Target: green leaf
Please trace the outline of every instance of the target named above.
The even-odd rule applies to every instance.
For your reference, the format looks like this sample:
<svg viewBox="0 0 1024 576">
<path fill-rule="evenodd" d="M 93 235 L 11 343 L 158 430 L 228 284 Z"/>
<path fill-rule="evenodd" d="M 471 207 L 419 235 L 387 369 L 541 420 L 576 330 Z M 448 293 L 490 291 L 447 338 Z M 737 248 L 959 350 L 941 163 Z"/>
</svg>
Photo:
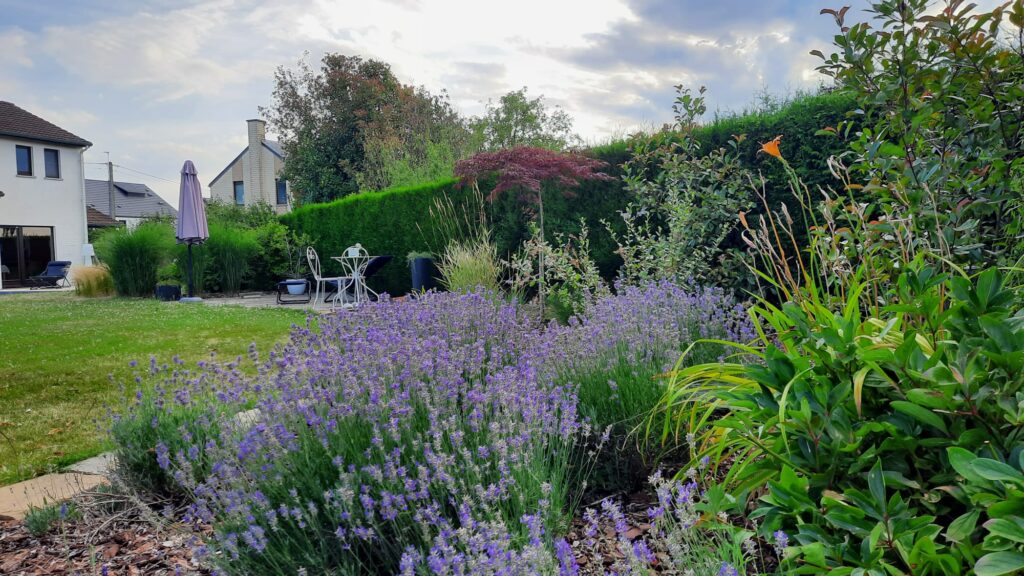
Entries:
<svg viewBox="0 0 1024 576">
<path fill-rule="evenodd" d="M 1012 519 L 999 518 L 990 520 L 984 524 L 989 533 L 1019 543 L 1024 543 L 1024 530 L 1019 519 Z"/>
<path fill-rule="evenodd" d="M 1016 552 L 997 552 L 985 555 L 975 564 L 975 572 L 977 576 L 996 576 L 1012 573 L 1024 569 L 1024 554 Z"/>
<path fill-rule="evenodd" d="M 965 449 L 958 447 L 947 448 L 947 453 L 951 465 L 958 474 L 967 480 L 973 482 L 980 482 L 985 481 L 983 477 L 976 473 L 972 466 L 973 462 L 979 458 L 976 455 Z"/>
<path fill-rule="evenodd" d="M 968 542 L 976 527 L 977 522 L 980 516 L 980 510 L 973 510 L 962 515 L 953 521 L 947 530 L 945 535 L 948 540 L 952 542 L 961 543 Z"/>
<path fill-rule="evenodd" d="M 1019 471 L 1004 463 L 992 459 L 984 458 L 978 458 L 970 464 L 974 471 L 984 479 L 996 481 L 1011 481 L 1019 483 L 1024 483 L 1024 476 Z"/>
<path fill-rule="evenodd" d="M 885 489 L 884 477 L 882 473 L 881 461 L 876 459 L 876 463 L 869 472 L 867 477 L 870 490 L 873 498 L 879 505 L 879 510 L 885 510 L 886 506 Z"/>
<path fill-rule="evenodd" d="M 925 408 L 914 403 L 900 400 L 891 401 L 891 406 L 897 411 L 907 415 L 924 424 L 930 426 L 948 434 L 948 430 L 942 418 L 933 412 Z"/>
</svg>

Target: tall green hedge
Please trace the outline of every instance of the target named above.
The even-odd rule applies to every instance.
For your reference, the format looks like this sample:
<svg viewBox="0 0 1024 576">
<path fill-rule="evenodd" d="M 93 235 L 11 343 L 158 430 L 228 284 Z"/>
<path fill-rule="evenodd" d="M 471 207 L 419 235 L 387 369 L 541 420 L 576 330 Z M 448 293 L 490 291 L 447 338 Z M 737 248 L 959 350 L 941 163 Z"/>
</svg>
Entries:
<svg viewBox="0 0 1024 576">
<path fill-rule="evenodd" d="M 776 112 L 749 114 L 721 119 L 702 127 L 696 135 L 706 149 L 726 146 L 733 135 L 746 134 L 746 139 L 737 147 L 741 161 L 751 169 L 762 174 L 766 180 L 766 197 L 772 209 L 778 209 L 780 203 L 786 203 L 794 218 L 802 213 L 799 204 L 791 193 L 787 178 L 780 162 L 764 154 L 757 154 L 761 144 L 781 135 L 780 151 L 817 200 L 821 197 L 817 193 L 819 187 L 827 188 L 836 184 L 828 169 L 827 161 L 830 156 L 841 154 L 848 149 L 847 144 L 836 136 L 816 135 L 818 131 L 847 119 L 848 113 L 857 108 L 856 98 L 852 93 L 838 91 L 797 98 Z M 751 197 L 757 207 L 753 213 L 761 213 L 760 202 L 752 192 Z"/>
<path fill-rule="evenodd" d="M 457 202 L 468 200 L 469 189 L 458 187 L 455 180 L 444 180 L 417 186 L 351 195 L 330 203 L 306 205 L 281 218 L 286 225 L 312 236 L 328 272 L 339 271 L 327 256 L 339 254 L 346 247 L 359 241 L 373 254 L 393 254 L 396 260 L 382 271 L 377 285 L 393 294 L 404 294 L 410 287 L 409 271 L 404 259 L 407 252 L 435 248 L 426 244 L 435 225 L 428 217 L 434 198 L 446 192 Z M 845 151 L 845 144 L 835 137 L 814 135 L 817 131 L 846 119 L 847 113 L 856 107 L 853 96 L 837 92 L 797 98 L 776 112 L 748 114 L 716 120 L 700 128 L 696 134 L 705 150 L 725 146 L 734 134 L 746 134 L 746 140 L 737 148 L 743 162 L 754 171 L 763 173 L 767 181 L 767 197 L 772 206 L 787 202 L 793 215 L 799 214 L 779 163 L 756 152 L 762 143 L 782 134 L 781 152 L 812 190 L 833 183 L 826 164 L 827 157 Z M 601 221 L 606 220 L 619 229 L 622 221 L 618 214 L 631 200 L 620 179 L 621 165 L 631 157 L 629 141 L 620 141 L 587 150 L 588 155 L 608 163 L 606 170 L 616 180 L 584 182 L 569 191 L 548 186 L 544 192 L 546 230 L 549 235 L 578 232 L 580 217 L 589 225 L 592 254 L 604 277 L 611 279 L 621 264 L 614 242 Z M 515 251 L 525 239 L 532 212 L 520 202 L 515 193 L 505 194 L 488 207 L 495 241 L 502 258 Z M 730 240 L 740 247 L 738 234 Z"/>
<path fill-rule="evenodd" d="M 371 289 L 384 290 L 393 295 L 402 295 L 409 291 L 411 284 L 410 271 L 405 259 L 409 252 L 427 250 L 435 228 L 429 214 L 435 199 L 446 193 L 456 202 L 466 202 L 471 191 L 468 187 L 459 187 L 453 178 L 420 185 L 350 195 L 328 203 L 305 205 L 281 217 L 282 222 L 293 229 L 307 234 L 311 237 L 318 252 L 325 275 L 337 275 L 341 273 L 340 265 L 329 257 L 342 254 L 346 248 L 359 242 L 372 255 L 391 255 L 395 258 L 370 281 Z"/>
</svg>

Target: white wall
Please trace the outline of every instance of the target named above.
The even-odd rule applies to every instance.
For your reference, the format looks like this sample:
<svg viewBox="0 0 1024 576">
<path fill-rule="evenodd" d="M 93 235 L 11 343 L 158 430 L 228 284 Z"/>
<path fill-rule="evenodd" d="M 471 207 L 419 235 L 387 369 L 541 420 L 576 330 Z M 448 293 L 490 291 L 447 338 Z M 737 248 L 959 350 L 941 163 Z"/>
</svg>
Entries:
<svg viewBox="0 0 1024 576">
<path fill-rule="evenodd" d="M 87 242 L 83 187 L 84 183 L 82 160 L 83 149 L 44 143 L 9 139 L 0 137 L 0 189 L 5 195 L 0 201 L 0 225 L 29 226 L 47 226 L 55 228 L 53 234 L 55 259 L 71 261 L 83 265 L 86 261 L 82 254 L 82 245 Z M 17 176 L 15 145 L 26 145 L 32 148 L 33 176 Z M 44 148 L 60 150 L 60 179 L 45 179 Z"/>
</svg>

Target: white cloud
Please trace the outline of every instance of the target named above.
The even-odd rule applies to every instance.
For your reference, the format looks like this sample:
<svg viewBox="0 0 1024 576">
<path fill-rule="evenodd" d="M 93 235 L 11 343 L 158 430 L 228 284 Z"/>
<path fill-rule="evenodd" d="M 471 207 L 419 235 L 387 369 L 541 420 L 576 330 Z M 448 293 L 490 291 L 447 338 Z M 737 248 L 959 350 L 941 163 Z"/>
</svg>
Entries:
<svg viewBox="0 0 1024 576">
<path fill-rule="evenodd" d="M 485 101 L 522 86 L 565 108 L 576 120 L 576 130 L 591 141 L 663 122 L 670 117 L 674 83 L 708 84 L 710 107 L 732 108 L 748 103 L 762 86 L 779 91 L 818 83 L 809 49 L 828 47 L 830 23 L 816 13 L 828 0 L 777 0 L 755 3 L 744 0 L 520 0 L 515 3 L 471 0 L 217 0 L 210 2 L 122 2 L 119 8 L 82 3 L 74 17 L 59 18 L 58 7 L 34 6 L 0 33 L 0 96 L 20 102 L 95 143 L 88 159 L 102 162 L 108 150 L 116 163 L 174 180 L 184 159 L 195 160 L 205 180 L 219 172 L 245 145 L 245 121 L 271 102 L 274 68 L 293 65 L 307 51 L 314 66 L 325 52 L 334 51 L 387 61 L 403 82 L 447 90 L 462 113 L 479 114 Z M 170 200 L 176 198 L 176 184 L 138 177 Z"/>
</svg>

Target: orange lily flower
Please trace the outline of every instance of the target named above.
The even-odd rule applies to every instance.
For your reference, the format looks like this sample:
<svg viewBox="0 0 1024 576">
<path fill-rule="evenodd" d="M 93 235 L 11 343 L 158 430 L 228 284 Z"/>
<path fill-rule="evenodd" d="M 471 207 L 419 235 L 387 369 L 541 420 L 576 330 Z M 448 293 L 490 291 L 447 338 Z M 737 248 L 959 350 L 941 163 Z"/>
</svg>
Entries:
<svg viewBox="0 0 1024 576">
<path fill-rule="evenodd" d="M 763 152 L 779 159 L 783 159 L 779 147 L 782 136 L 780 135 L 768 142 L 762 143 L 759 152 Z"/>
</svg>

